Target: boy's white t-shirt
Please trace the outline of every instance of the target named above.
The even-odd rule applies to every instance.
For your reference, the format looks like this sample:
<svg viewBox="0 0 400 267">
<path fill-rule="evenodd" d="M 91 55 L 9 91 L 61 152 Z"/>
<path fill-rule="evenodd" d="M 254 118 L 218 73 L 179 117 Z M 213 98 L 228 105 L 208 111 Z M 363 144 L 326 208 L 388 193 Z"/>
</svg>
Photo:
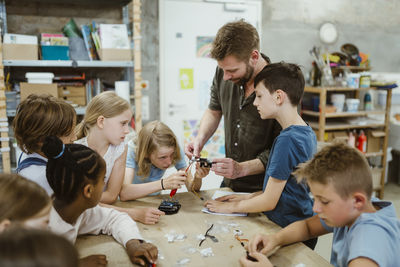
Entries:
<svg viewBox="0 0 400 267">
<path fill-rule="evenodd" d="M 125 149 L 126 143 L 125 141 L 118 145 L 114 145 L 110 144 L 107 150 L 107 151 L 103 157 L 106 163 L 106 167 L 105 184 L 107 185 L 109 179 L 115 162 L 123 153 Z M 88 147 L 87 138 L 87 136 L 76 141 L 75 142 L 75 143 L 84 145 Z"/>
<path fill-rule="evenodd" d="M 86 210 L 79 216 L 74 224 L 69 224 L 62 219 L 53 206 L 50 213 L 49 226 L 50 230 L 53 232 L 63 236 L 73 243 L 74 243 L 79 235 L 90 234 L 97 235 L 101 234 L 112 235 L 116 241 L 126 247 L 127 242 L 132 239 L 139 239 L 143 240 L 136 223 L 125 213 L 117 211 L 113 209 L 104 207 L 98 205 Z"/>
<path fill-rule="evenodd" d="M 19 172 L 18 174 L 32 181 L 33 181 L 46 190 L 47 194 L 50 196 L 54 193 L 48 182 L 46 176 L 46 166 L 32 165 L 30 165 L 24 169 Z M 20 159 L 21 163 L 24 159 L 29 158 L 39 158 L 47 162 L 47 158 L 44 157 L 37 153 L 28 154 L 24 153 L 23 153 Z"/>
</svg>

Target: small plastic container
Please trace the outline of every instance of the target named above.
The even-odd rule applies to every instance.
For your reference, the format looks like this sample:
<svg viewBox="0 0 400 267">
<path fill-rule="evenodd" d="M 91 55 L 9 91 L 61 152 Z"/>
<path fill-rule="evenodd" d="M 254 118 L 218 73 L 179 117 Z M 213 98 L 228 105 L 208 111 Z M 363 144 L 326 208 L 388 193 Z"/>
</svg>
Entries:
<svg viewBox="0 0 400 267">
<path fill-rule="evenodd" d="M 345 101 L 345 94 L 333 94 L 332 93 L 331 98 L 332 105 L 336 107 L 336 111 L 338 112 L 342 112 L 343 110 L 344 105 Z"/>
<path fill-rule="evenodd" d="M 359 87 L 362 88 L 368 88 L 370 87 L 371 75 L 369 72 L 362 72 L 360 78 Z"/>
<path fill-rule="evenodd" d="M 28 83 L 45 84 L 51 84 L 53 80 L 54 76 L 54 74 L 49 72 L 27 72 L 25 76 L 27 79 Z"/>
<path fill-rule="evenodd" d="M 357 112 L 358 110 L 358 106 L 359 108 L 360 101 L 359 99 L 349 98 L 345 100 L 347 101 L 346 102 L 347 112 Z"/>
<path fill-rule="evenodd" d="M 347 86 L 350 88 L 359 88 L 360 74 L 356 73 L 351 73 L 349 74 L 348 74 L 346 79 L 347 83 Z"/>
</svg>

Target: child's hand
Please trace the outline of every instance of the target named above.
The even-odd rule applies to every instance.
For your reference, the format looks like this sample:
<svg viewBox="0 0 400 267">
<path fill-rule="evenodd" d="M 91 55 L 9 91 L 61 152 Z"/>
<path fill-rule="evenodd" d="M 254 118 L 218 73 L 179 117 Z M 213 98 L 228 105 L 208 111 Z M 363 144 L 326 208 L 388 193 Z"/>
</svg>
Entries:
<svg viewBox="0 0 400 267">
<path fill-rule="evenodd" d="M 240 259 L 240 263 L 242 267 L 273 267 L 273 265 L 265 255 L 261 253 L 255 252 L 249 255 L 258 261 L 253 261 L 249 259 L 248 259 L 247 255 L 242 256 Z"/>
<path fill-rule="evenodd" d="M 251 194 L 234 194 L 230 195 L 224 196 L 214 199 L 217 201 L 224 202 L 231 202 L 245 200 L 249 199 L 249 198 Z"/>
<path fill-rule="evenodd" d="M 139 208 L 135 209 L 135 214 L 136 212 L 134 219 L 136 221 L 138 221 L 144 224 L 156 224 L 159 220 L 160 216 L 165 215 L 165 213 L 155 208 Z"/>
<path fill-rule="evenodd" d="M 164 188 L 167 189 L 180 189 L 183 184 L 184 186 L 187 177 L 184 171 L 177 171 L 177 172 L 171 175 L 170 176 L 163 180 Z"/>
<path fill-rule="evenodd" d="M 231 213 L 235 212 L 234 209 L 234 205 L 237 203 L 222 202 L 214 200 L 209 200 L 205 202 L 204 206 L 210 210 L 210 211 L 220 213 Z"/>
<path fill-rule="evenodd" d="M 210 170 L 210 168 L 206 167 L 200 167 L 200 163 L 196 163 L 196 172 L 194 178 L 197 179 L 201 179 L 208 175 Z"/>
<path fill-rule="evenodd" d="M 158 256 L 158 251 L 157 247 L 150 243 L 143 242 L 143 243 L 136 239 L 131 239 L 133 240 L 129 240 L 126 244 L 127 253 L 132 263 L 137 264 L 144 266 L 148 263 L 156 263 Z"/>
<path fill-rule="evenodd" d="M 274 235 L 270 235 L 258 234 L 251 238 L 250 240 L 246 247 L 250 253 L 260 252 L 261 253 L 266 254 L 269 252 L 274 250 L 278 245 L 277 241 Z"/>
<path fill-rule="evenodd" d="M 107 262 L 106 255 L 99 254 L 97 255 L 91 255 L 80 259 L 79 261 L 79 265 L 82 267 L 98 267 L 107 266 Z"/>
</svg>

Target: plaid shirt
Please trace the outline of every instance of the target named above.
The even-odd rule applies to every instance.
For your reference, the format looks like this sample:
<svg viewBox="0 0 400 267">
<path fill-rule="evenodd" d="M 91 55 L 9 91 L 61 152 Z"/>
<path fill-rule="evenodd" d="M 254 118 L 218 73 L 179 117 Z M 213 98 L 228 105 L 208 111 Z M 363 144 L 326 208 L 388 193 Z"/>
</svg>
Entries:
<svg viewBox="0 0 400 267">
<path fill-rule="evenodd" d="M 236 84 L 230 81 L 223 81 L 224 71 L 217 67 L 213 82 L 211 89 L 211 96 L 209 105 L 209 109 L 214 110 L 221 111 L 224 117 L 225 143 L 225 149 L 226 157 L 231 158 L 238 162 L 242 162 L 259 158 L 265 167 L 268 161 L 269 153 L 274 140 L 279 134 L 281 128 L 277 121 L 273 119 L 262 120 L 256 108 L 253 104 L 255 97 L 255 91 L 245 99 L 244 87 Z M 228 179 L 224 178 L 225 185 L 230 187 L 233 191 L 250 192 L 262 191 L 264 176 L 264 172 L 256 175 L 247 176 L 235 179 Z M 269 59 L 264 55 L 261 56 L 269 63 Z"/>
</svg>

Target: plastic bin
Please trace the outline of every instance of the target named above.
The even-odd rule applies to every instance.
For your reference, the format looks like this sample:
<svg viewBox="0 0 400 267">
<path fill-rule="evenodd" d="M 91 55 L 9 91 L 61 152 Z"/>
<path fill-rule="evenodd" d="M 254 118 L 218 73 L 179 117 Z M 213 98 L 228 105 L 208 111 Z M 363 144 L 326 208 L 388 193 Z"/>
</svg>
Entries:
<svg viewBox="0 0 400 267">
<path fill-rule="evenodd" d="M 49 46 L 43 45 L 41 46 L 42 56 L 42 60 L 69 60 L 69 46 Z"/>
</svg>

